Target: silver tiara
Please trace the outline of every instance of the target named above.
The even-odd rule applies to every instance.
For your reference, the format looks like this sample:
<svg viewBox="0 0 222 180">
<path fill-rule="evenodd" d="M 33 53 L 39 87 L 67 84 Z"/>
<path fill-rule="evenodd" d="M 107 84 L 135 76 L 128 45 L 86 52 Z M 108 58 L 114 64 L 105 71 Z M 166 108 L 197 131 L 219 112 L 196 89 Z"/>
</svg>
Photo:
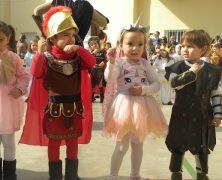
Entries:
<svg viewBox="0 0 222 180">
<path fill-rule="evenodd" d="M 148 32 L 149 28 L 150 27 L 145 27 L 141 25 L 139 25 L 139 21 L 141 16 L 141 13 L 134 24 L 129 24 L 123 27 L 121 31 L 121 36 L 127 31 L 136 31 L 134 30 L 139 31 L 145 34 Z"/>
</svg>

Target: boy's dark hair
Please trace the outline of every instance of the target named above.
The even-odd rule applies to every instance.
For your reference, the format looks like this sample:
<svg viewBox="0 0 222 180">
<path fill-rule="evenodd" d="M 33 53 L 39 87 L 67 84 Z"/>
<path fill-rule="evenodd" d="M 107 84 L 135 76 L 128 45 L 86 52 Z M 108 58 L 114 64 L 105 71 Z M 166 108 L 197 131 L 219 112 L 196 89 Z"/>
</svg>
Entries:
<svg viewBox="0 0 222 180">
<path fill-rule="evenodd" d="M 208 33 L 204 30 L 200 29 L 201 30 L 191 30 L 186 32 L 181 39 L 181 43 L 185 41 L 185 40 L 190 43 L 195 45 L 200 48 L 204 47 L 205 46 L 210 47 L 211 39 L 211 38 Z"/>
</svg>

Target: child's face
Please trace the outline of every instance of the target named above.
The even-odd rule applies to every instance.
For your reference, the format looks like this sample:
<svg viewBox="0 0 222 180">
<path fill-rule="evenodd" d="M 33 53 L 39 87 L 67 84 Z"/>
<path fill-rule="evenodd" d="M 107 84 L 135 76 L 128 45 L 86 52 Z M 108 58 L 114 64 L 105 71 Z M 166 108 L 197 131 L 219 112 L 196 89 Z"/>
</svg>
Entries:
<svg viewBox="0 0 222 180">
<path fill-rule="evenodd" d="M 181 54 L 184 59 L 185 60 L 194 62 L 198 62 L 202 56 L 206 51 L 207 47 L 200 48 L 195 45 L 190 43 L 185 40 L 182 44 L 181 49 Z"/>
<path fill-rule="evenodd" d="M 164 49 L 160 49 L 160 53 L 161 57 L 166 58 L 168 54 L 168 52 Z"/>
<path fill-rule="evenodd" d="M 57 35 L 54 36 L 50 39 L 53 44 L 54 45 L 58 48 L 62 50 L 63 50 L 66 45 L 74 45 L 75 43 L 75 38 L 76 34 L 77 34 L 75 29 L 73 28 L 74 29 L 69 29 L 57 34 Z"/>
<path fill-rule="evenodd" d="M 32 42 L 31 47 L 32 52 L 37 52 L 38 48 L 38 44 L 37 43 L 33 43 Z"/>
<path fill-rule="evenodd" d="M 89 47 L 91 50 L 99 49 L 99 45 L 97 41 L 92 40 L 91 42 L 90 40 Z"/>
<path fill-rule="evenodd" d="M 216 47 L 213 47 L 212 50 L 212 55 L 216 56 L 219 55 L 220 51 L 220 49 Z"/>
<path fill-rule="evenodd" d="M 107 50 L 111 48 L 111 45 L 110 44 L 106 44 L 105 47 L 106 51 Z"/>
<path fill-rule="evenodd" d="M 2 52 L 7 48 L 9 41 L 9 37 L 7 37 L 4 33 L 0 32 L 0 52 Z"/>
<path fill-rule="evenodd" d="M 142 54 L 144 50 L 145 41 L 144 34 L 141 32 L 126 32 L 124 35 L 122 44 L 121 42 L 120 45 L 120 46 L 123 52 L 123 58 L 133 61 L 139 61 L 141 58 Z"/>
</svg>

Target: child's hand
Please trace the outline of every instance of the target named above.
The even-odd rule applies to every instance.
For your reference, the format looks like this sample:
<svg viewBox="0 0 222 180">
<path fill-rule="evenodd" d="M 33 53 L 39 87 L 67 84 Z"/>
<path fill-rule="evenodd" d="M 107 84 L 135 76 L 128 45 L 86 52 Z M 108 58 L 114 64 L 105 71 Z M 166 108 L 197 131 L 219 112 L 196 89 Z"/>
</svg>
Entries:
<svg viewBox="0 0 222 180">
<path fill-rule="evenodd" d="M 64 51 L 67 53 L 77 52 L 76 51 L 78 50 L 79 46 L 77 45 L 66 45 L 63 50 Z"/>
<path fill-rule="evenodd" d="M 95 49 L 95 51 L 94 49 L 92 53 L 94 53 L 94 54 L 100 51 L 100 49 Z"/>
<path fill-rule="evenodd" d="M 22 91 L 19 89 L 15 87 L 15 88 L 12 89 L 9 93 L 9 95 L 16 99 L 17 98 L 21 96 L 22 95 Z"/>
<path fill-rule="evenodd" d="M 38 52 L 41 53 L 45 52 L 47 48 L 47 43 L 45 39 L 44 38 L 40 38 L 40 40 L 38 42 Z"/>
<path fill-rule="evenodd" d="M 142 93 L 142 89 L 141 85 L 134 85 L 129 88 L 129 93 L 134 96 L 140 96 Z"/>
<path fill-rule="evenodd" d="M 108 49 L 107 53 L 107 57 L 108 61 L 112 64 L 114 64 L 116 56 L 116 48 L 111 48 L 109 49 Z"/>
<path fill-rule="evenodd" d="M 99 65 L 100 67 L 104 67 L 105 63 L 103 62 L 102 61 Z"/>
<path fill-rule="evenodd" d="M 221 123 L 221 119 L 219 118 L 214 118 L 212 122 L 212 125 L 216 127 L 218 127 Z"/>
<path fill-rule="evenodd" d="M 195 73 L 196 73 L 202 68 L 200 64 L 198 63 L 194 63 L 189 70 L 194 72 Z"/>
</svg>

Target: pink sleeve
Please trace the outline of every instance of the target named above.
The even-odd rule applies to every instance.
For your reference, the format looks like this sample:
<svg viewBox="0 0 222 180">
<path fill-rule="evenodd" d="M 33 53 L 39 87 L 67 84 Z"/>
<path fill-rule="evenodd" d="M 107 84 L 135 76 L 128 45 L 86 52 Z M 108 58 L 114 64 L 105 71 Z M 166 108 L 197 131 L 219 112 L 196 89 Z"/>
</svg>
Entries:
<svg viewBox="0 0 222 180">
<path fill-rule="evenodd" d="M 23 65 L 23 62 L 18 55 L 14 54 L 14 58 L 16 59 L 17 63 L 17 67 L 15 77 L 16 75 L 16 87 L 20 89 L 23 93 L 24 94 L 26 93 L 30 78 L 30 74 L 28 73 Z"/>
<path fill-rule="evenodd" d="M 90 69 L 95 65 L 96 61 L 95 57 L 87 50 L 81 47 L 78 49 L 78 53 L 82 61 L 81 64 L 82 62 L 82 69 Z"/>
<path fill-rule="evenodd" d="M 46 74 L 47 70 L 45 62 L 44 56 L 39 53 L 35 53 L 37 54 L 33 57 L 33 60 L 31 65 L 30 72 L 33 73 L 31 74 L 37 78 L 41 78 Z"/>
</svg>

